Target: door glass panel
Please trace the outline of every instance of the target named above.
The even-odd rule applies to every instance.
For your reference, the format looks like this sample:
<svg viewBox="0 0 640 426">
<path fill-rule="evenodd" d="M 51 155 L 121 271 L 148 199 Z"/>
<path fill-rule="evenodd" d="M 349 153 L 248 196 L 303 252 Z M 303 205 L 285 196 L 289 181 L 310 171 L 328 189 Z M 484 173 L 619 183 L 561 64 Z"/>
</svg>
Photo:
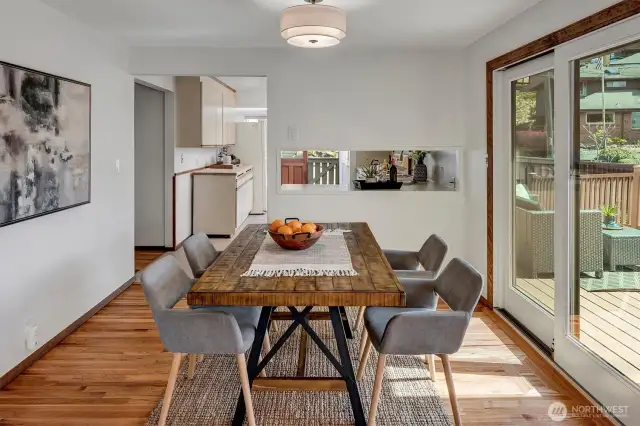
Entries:
<svg viewBox="0 0 640 426">
<path fill-rule="evenodd" d="M 573 284 L 571 288 L 571 335 L 592 352 L 635 382 L 640 384 L 640 203 L 640 132 L 636 123 L 640 105 L 640 41 L 579 60 L 574 62 L 574 116 L 573 169 L 575 188 L 573 199 L 575 227 L 572 231 L 574 245 Z"/>
<path fill-rule="evenodd" d="M 511 82 L 512 112 L 511 117 L 514 191 L 513 198 L 513 240 L 514 278 L 513 287 L 543 309 L 552 314 L 554 309 L 554 252 L 553 248 L 554 196 L 553 96 L 553 87 L 554 75 L 553 70 L 549 70 Z"/>
</svg>

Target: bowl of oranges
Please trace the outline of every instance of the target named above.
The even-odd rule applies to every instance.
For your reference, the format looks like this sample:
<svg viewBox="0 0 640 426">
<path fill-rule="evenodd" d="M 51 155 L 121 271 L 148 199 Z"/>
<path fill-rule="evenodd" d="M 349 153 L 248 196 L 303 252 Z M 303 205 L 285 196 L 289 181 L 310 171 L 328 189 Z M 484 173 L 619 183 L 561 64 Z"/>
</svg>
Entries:
<svg viewBox="0 0 640 426">
<path fill-rule="evenodd" d="M 273 240 L 281 247 L 288 250 L 304 250 L 314 245 L 320 238 L 324 231 L 323 225 L 317 225 L 312 222 L 302 222 L 297 218 L 285 218 L 284 221 L 277 219 L 272 222 L 269 227 L 269 233 Z"/>
</svg>

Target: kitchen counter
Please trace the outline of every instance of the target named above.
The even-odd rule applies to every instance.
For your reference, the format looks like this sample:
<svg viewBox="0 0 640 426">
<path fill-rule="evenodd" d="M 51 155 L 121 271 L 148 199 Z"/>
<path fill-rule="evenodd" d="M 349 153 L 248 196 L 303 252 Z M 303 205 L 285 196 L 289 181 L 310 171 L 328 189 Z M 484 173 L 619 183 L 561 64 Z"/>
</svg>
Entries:
<svg viewBox="0 0 640 426">
<path fill-rule="evenodd" d="M 249 165 L 238 165 L 232 169 L 216 168 L 207 168 L 193 172 L 193 175 L 237 175 L 245 173 L 253 169 L 253 166 Z"/>
</svg>

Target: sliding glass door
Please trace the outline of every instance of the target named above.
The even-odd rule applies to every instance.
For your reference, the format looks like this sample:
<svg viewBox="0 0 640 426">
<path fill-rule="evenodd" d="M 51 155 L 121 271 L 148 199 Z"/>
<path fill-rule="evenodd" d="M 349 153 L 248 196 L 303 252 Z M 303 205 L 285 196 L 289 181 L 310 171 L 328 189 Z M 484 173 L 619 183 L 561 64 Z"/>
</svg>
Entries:
<svg viewBox="0 0 640 426">
<path fill-rule="evenodd" d="M 553 53 L 504 71 L 501 76 L 502 118 L 505 149 L 500 150 L 504 155 L 504 164 L 509 166 L 503 169 L 508 175 L 498 180 L 510 183 L 504 190 L 509 196 L 505 221 L 510 231 L 506 245 L 510 247 L 510 272 L 502 306 L 508 314 L 525 328 L 543 345 L 550 349 L 553 345 L 554 275 L 553 225 L 554 221 L 554 161 L 553 106 L 554 86 Z"/>
<path fill-rule="evenodd" d="M 624 425 L 640 425 L 640 16 L 603 29 L 560 46 L 546 55 L 494 73 L 494 204 L 495 306 L 500 308 L 552 354 L 553 360 Z M 605 415 L 596 407 L 563 407 L 553 407 L 553 421 L 565 415 L 592 420 Z"/>
<path fill-rule="evenodd" d="M 625 424 L 640 424 L 640 275 L 640 132 L 635 118 L 640 110 L 640 17 L 592 34 L 555 49 L 556 89 L 556 174 L 555 211 L 556 283 L 555 300 L 555 360 L 576 380 Z"/>
</svg>

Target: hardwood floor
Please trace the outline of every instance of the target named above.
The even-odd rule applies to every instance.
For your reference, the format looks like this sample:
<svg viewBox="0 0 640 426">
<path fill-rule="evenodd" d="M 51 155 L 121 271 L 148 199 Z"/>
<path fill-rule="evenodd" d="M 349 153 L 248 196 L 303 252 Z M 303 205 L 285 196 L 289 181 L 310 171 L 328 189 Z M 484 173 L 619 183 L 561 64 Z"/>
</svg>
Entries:
<svg viewBox="0 0 640 426">
<path fill-rule="evenodd" d="M 135 250 L 135 273 L 143 269 L 159 257 L 165 253 L 164 251 L 148 250 Z"/>
<path fill-rule="evenodd" d="M 0 392 L 0 425 L 143 425 L 148 415 L 162 397 L 170 367 L 172 355 L 164 351 L 140 285 L 134 284 L 80 328 Z M 560 391 L 552 375 L 540 368 L 507 335 L 491 317 L 496 314 L 485 311 L 475 313 L 462 349 L 451 360 L 463 423 L 469 425 L 560 424 L 550 421 L 547 412 L 550 402 L 561 401 L 570 406 L 574 402 Z M 442 365 L 438 360 L 436 367 L 437 386 L 447 407 L 449 403 Z M 562 424 L 593 424 L 589 420 L 571 419 Z"/>
</svg>

